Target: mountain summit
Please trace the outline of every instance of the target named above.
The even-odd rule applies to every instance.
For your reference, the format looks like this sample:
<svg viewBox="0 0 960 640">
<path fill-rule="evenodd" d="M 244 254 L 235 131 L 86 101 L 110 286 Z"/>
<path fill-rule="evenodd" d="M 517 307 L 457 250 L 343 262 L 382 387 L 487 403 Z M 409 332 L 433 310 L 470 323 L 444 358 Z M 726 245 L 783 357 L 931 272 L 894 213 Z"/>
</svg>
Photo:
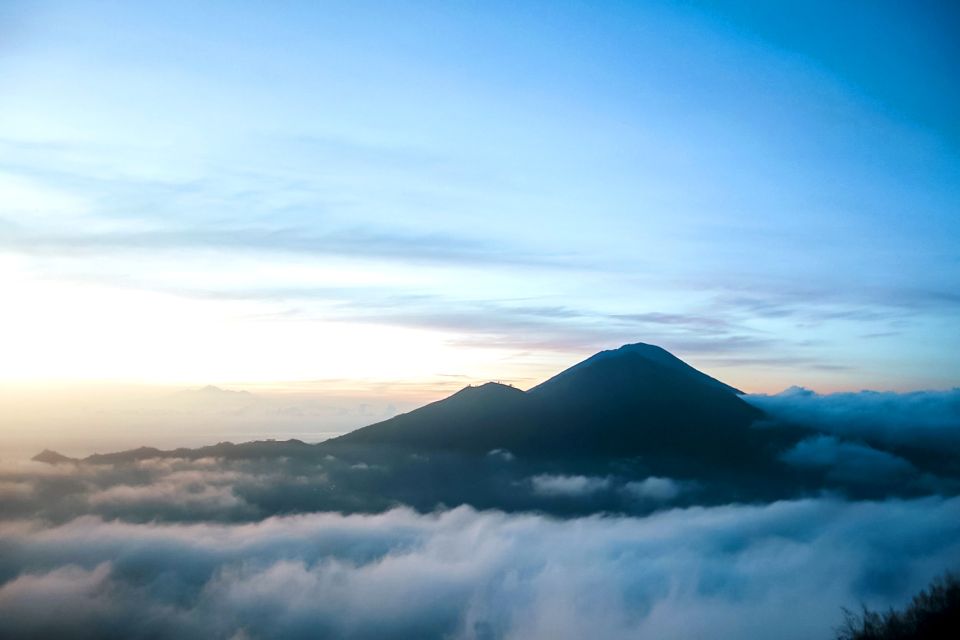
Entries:
<svg viewBox="0 0 960 640">
<path fill-rule="evenodd" d="M 622 364 L 636 358 L 640 358 L 648 362 L 692 377 L 716 387 L 739 395 L 743 392 L 697 370 L 661 347 L 645 343 L 631 343 L 616 349 L 602 351 L 555 376 L 532 390 L 547 387 L 556 382 L 576 374 L 586 368 L 601 362 L 608 364 L 618 363 Z"/>
<path fill-rule="evenodd" d="M 420 450 L 445 450 L 479 452 L 501 449 L 526 455 L 557 457 L 650 457 L 683 460 L 699 464 L 723 451 L 723 457 L 736 464 L 753 457 L 759 431 L 749 426 L 763 414 L 739 398 L 741 392 L 693 368 L 660 347 L 639 343 L 598 353 L 525 392 L 496 382 L 464 389 L 443 400 L 333 439 L 330 444 L 372 444 L 406 446 Z"/>
</svg>

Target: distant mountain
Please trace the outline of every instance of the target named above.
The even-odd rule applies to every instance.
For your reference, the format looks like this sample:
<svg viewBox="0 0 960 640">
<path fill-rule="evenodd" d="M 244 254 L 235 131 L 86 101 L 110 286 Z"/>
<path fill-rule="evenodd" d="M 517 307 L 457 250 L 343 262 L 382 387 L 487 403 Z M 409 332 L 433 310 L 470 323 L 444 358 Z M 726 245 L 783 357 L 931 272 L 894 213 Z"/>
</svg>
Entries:
<svg viewBox="0 0 960 640">
<path fill-rule="evenodd" d="M 245 390 L 238 391 L 226 389 L 213 385 L 207 385 L 198 389 L 191 389 L 178 392 L 181 395 L 195 395 L 216 396 L 220 397 L 229 396 L 240 396 L 249 397 L 253 395 L 250 392 Z"/>
<path fill-rule="evenodd" d="M 74 463 L 79 461 L 78 460 L 64 455 L 49 449 L 44 449 L 42 452 L 32 457 L 32 461 L 50 464 Z"/>
<path fill-rule="evenodd" d="M 181 448 L 169 450 L 162 450 L 152 447 L 145 447 L 113 453 L 93 454 L 83 459 L 83 462 L 94 464 L 111 464 L 126 463 L 155 458 L 175 458 L 196 459 L 205 458 L 250 459 L 270 458 L 279 456 L 306 457 L 317 455 L 315 446 L 296 439 L 278 440 L 269 439 L 242 443 L 223 442 L 213 445 L 196 448 Z"/>
<path fill-rule="evenodd" d="M 358 430 L 328 442 L 332 445 L 351 444 L 401 445 L 421 450 L 448 450 L 477 453 L 501 448 L 518 454 L 564 458 L 589 456 L 618 457 L 648 456 L 700 464 L 718 462 L 738 465 L 766 455 L 766 434 L 750 427 L 763 413 L 740 399 L 740 391 L 699 371 L 657 346 L 639 343 L 596 354 L 526 392 L 494 382 L 464 389 L 448 398 L 416 410 Z"/>
</svg>

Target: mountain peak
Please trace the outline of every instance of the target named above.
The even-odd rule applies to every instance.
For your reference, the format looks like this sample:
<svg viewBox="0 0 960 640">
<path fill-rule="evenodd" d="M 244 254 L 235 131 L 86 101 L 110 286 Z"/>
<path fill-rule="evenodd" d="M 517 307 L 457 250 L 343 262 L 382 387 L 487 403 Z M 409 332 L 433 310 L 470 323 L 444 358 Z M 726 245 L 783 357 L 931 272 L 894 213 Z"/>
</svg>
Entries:
<svg viewBox="0 0 960 640">
<path fill-rule="evenodd" d="M 607 369 L 618 368 L 627 361 L 641 359 L 652 365 L 656 369 L 681 375 L 718 389 L 739 395 L 743 392 L 708 375 L 691 366 L 662 347 L 642 342 L 625 344 L 619 348 L 602 351 L 573 366 L 534 388 L 529 391 L 535 393 L 541 393 L 545 389 L 582 373 L 585 369 L 600 365 Z"/>
<path fill-rule="evenodd" d="M 686 364 L 664 348 L 654 345 L 640 342 L 623 345 L 619 348 L 601 351 L 583 362 L 588 362 L 611 357 L 630 356 L 637 355 L 657 363 L 669 366 L 673 366 L 677 363 Z"/>
<path fill-rule="evenodd" d="M 191 392 L 198 394 L 224 396 L 230 395 L 241 396 L 247 396 L 251 395 L 249 391 L 243 390 L 237 391 L 220 387 L 212 384 L 210 384 Z"/>
<path fill-rule="evenodd" d="M 64 455 L 49 449 L 44 449 L 43 451 L 33 457 L 32 460 L 38 462 L 49 464 L 56 464 L 77 462 L 77 460 Z"/>
<path fill-rule="evenodd" d="M 478 385 L 469 385 L 461 389 L 441 402 L 448 402 L 455 405 L 468 405 L 505 401 L 525 395 L 523 391 L 511 385 L 491 381 Z"/>
<path fill-rule="evenodd" d="M 345 443 L 403 444 L 423 448 L 466 449 L 485 452 L 493 449 L 505 431 L 521 427 L 528 419 L 524 407 L 527 401 L 527 393 L 512 386 L 496 382 L 489 382 L 479 385 L 470 385 L 448 397 L 415 410 L 338 437 L 334 441 Z"/>
<path fill-rule="evenodd" d="M 477 385 L 468 385 L 453 395 L 468 394 L 483 394 L 485 395 L 500 394 L 524 393 L 512 385 L 491 381 Z"/>
<path fill-rule="evenodd" d="M 605 351 L 616 353 L 636 353 L 652 358 L 668 358 L 675 359 L 675 356 L 665 349 L 659 346 L 647 343 L 639 342 L 625 344 L 618 348 Z"/>
</svg>

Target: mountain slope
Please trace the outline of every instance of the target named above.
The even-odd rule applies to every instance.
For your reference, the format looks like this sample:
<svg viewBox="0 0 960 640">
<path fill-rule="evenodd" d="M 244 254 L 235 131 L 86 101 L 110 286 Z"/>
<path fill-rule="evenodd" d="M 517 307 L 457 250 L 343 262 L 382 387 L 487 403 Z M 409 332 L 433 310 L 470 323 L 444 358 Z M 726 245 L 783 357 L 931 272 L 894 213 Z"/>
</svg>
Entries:
<svg viewBox="0 0 960 640">
<path fill-rule="evenodd" d="M 528 394 L 541 404 L 553 431 L 554 441 L 569 450 L 574 449 L 608 456 L 625 455 L 654 456 L 704 462 L 722 456 L 724 464 L 745 462 L 758 456 L 763 445 L 763 434 L 749 426 L 763 414 L 742 400 L 737 390 L 700 372 L 661 349 L 647 345 L 629 345 L 620 349 L 601 353 L 531 389 Z"/>
<path fill-rule="evenodd" d="M 426 450 L 436 449 L 483 452 L 499 447 L 501 443 L 514 441 L 537 417 L 525 393 L 513 387 L 492 382 L 477 386 L 466 387 L 446 399 L 432 403 L 421 408 L 357 430 L 328 442 L 339 443 L 406 446 Z"/>
</svg>

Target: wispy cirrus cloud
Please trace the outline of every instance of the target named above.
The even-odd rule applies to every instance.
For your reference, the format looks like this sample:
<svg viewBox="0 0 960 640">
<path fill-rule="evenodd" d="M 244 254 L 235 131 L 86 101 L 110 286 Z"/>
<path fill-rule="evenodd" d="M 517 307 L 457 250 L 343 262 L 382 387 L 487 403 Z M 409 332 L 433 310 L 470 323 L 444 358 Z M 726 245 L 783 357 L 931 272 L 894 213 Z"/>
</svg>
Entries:
<svg viewBox="0 0 960 640">
<path fill-rule="evenodd" d="M 311 229 L 236 227 L 161 229 L 133 232 L 86 233 L 39 232 L 20 229 L 8 222 L 6 231 L 0 238 L 0 250 L 38 255 L 75 256 L 94 255 L 112 252 L 135 253 L 146 251 L 189 251 L 204 250 L 299 254 L 320 258 L 325 256 L 419 263 L 445 263 L 475 266 L 489 264 L 567 269 L 575 267 L 569 256 L 533 256 L 501 244 L 432 233 L 392 233 L 359 228 L 318 232 Z"/>
</svg>

